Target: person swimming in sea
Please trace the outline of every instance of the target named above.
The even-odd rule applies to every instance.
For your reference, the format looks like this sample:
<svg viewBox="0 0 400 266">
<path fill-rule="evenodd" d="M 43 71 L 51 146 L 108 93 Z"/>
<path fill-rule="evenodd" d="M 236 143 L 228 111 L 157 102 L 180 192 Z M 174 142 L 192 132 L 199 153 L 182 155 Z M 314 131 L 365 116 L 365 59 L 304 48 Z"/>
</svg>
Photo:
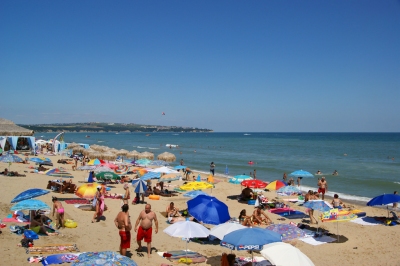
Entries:
<svg viewBox="0 0 400 266">
<path fill-rule="evenodd" d="M 334 175 L 338 175 L 338 174 L 337 170 L 333 170 L 335 171 L 331 174 Z"/>
<path fill-rule="evenodd" d="M 322 173 L 319 169 L 316 173 L 317 175 L 321 175 Z"/>
</svg>

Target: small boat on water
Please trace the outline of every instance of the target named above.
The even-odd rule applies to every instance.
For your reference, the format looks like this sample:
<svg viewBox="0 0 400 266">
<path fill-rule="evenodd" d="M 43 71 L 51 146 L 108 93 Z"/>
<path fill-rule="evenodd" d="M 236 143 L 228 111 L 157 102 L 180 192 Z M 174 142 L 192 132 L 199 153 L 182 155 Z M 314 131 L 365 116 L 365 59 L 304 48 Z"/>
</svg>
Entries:
<svg viewBox="0 0 400 266">
<path fill-rule="evenodd" d="M 87 138 L 90 138 L 90 136 L 88 135 L 84 136 Z"/>
<path fill-rule="evenodd" d="M 146 134 L 146 136 L 150 136 L 152 134 Z"/>
</svg>

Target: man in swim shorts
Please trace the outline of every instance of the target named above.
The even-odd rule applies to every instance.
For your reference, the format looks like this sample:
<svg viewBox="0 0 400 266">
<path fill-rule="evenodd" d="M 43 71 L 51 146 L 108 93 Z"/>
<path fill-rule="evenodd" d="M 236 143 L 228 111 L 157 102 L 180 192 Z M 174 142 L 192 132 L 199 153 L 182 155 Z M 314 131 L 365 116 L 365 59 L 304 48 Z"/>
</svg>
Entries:
<svg viewBox="0 0 400 266">
<path fill-rule="evenodd" d="M 134 229 L 136 233 L 137 230 L 137 241 L 138 247 L 137 251 L 140 252 L 142 249 L 141 240 L 144 239 L 144 242 L 148 243 L 147 244 L 147 249 L 149 259 L 150 257 L 151 252 L 152 230 L 153 221 L 154 219 L 155 227 L 155 232 L 157 235 L 158 231 L 158 222 L 156 214 L 152 211 L 151 210 L 151 205 L 146 203 L 145 210 L 141 211 L 137 220 Z"/>
<path fill-rule="evenodd" d="M 322 177 L 321 180 L 318 181 L 318 185 L 319 189 L 318 190 L 318 194 L 322 193 L 322 200 L 324 200 L 324 196 L 327 191 L 328 187 L 327 184 L 327 180 L 326 182 L 325 177 Z"/>
<path fill-rule="evenodd" d="M 122 210 L 123 211 L 119 212 L 114 221 L 114 222 L 116 226 L 119 230 L 120 240 L 121 238 L 120 247 L 120 254 L 124 256 L 126 256 L 126 252 L 128 248 L 130 248 L 131 235 L 130 232 L 132 228 L 132 227 L 129 216 L 128 209 L 129 211 L 129 206 L 128 204 L 124 204 L 121 208 Z"/>
</svg>

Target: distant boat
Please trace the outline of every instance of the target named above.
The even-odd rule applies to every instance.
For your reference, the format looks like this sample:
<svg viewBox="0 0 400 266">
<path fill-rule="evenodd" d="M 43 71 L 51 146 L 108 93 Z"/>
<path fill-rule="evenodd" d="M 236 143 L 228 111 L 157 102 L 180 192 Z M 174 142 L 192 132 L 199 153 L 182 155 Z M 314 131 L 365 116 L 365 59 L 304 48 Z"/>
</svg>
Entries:
<svg viewBox="0 0 400 266">
<path fill-rule="evenodd" d="M 146 134 L 146 136 L 150 136 L 152 134 Z"/>
<path fill-rule="evenodd" d="M 87 138 L 90 138 L 90 136 L 88 135 L 84 136 Z"/>
<path fill-rule="evenodd" d="M 114 134 L 120 134 L 118 132 Z"/>
</svg>

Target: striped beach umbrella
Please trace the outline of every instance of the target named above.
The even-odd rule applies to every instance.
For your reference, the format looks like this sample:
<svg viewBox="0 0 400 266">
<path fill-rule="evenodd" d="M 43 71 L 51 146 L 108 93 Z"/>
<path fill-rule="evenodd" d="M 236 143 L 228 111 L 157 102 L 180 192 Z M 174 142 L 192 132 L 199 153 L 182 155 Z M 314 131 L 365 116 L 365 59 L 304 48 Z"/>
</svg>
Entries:
<svg viewBox="0 0 400 266">
<path fill-rule="evenodd" d="M 141 180 L 146 181 L 150 179 L 159 179 L 161 175 L 161 173 L 155 172 L 149 172 L 140 177 Z"/>
<path fill-rule="evenodd" d="M 132 181 L 132 185 L 134 188 L 134 192 L 137 193 L 144 193 L 146 192 L 148 188 L 147 187 L 146 182 L 140 179 L 137 179 Z"/>
<path fill-rule="evenodd" d="M 287 185 L 283 182 L 279 180 L 276 180 L 270 183 L 266 186 L 266 189 L 271 190 L 277 190 Z"/>
</svg>

